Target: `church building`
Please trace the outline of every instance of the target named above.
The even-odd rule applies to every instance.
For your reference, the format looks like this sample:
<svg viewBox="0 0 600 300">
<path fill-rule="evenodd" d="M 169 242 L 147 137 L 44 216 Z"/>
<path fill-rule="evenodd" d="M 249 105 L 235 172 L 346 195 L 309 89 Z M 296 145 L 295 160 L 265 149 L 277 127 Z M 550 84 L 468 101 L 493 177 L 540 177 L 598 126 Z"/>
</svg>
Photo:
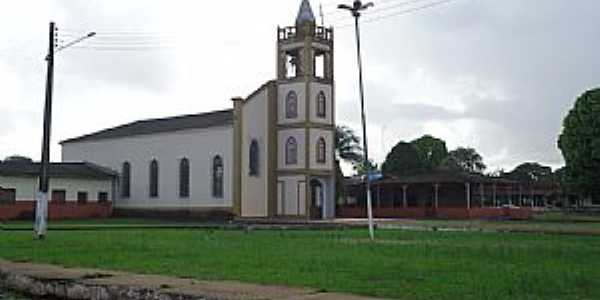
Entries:
<svg viewBox="0 0 600 300">
<path fill-rule="evenodd" d="M 63 162 L 89 162 L 118 172 L 117 191 L 113 200 L 115 212 L 188 213 L 197 214 L 226 213 L 239 217 L 256 218 L 270 218 L 287 217 L 307 219 L 332 218 L 335 214 L 335 165 L 334 161 L 335 105 L 333 61 L 333 29 L 317 26 L 309 0 L 303 0 L 294 26 L 277 28 L 277 78 L 267 82 L 247 97 L 232 99 L 233 109 L 171 118 L 138 121 L 61 142 Z"/>
</svg>

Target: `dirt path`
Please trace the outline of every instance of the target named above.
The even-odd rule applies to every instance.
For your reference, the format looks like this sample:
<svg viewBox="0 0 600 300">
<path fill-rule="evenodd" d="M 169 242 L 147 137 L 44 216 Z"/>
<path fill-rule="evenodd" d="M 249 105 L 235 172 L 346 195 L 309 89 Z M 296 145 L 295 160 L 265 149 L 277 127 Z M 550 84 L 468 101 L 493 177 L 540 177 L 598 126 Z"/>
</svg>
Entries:
<svg viewBox="0 0 600 300">
<path fill-rule="evenodd" d="M 127 273 L 87 269 L 71 269 L 50 265 L 23 263 L 16 263 L 0 260 L 0 286 L 5 286 L 18 292 L 26 293 L 32 296 L 51 297 L 66 299 L 157 299 L 165 300 L 174 299 L 212 299 L 216 300 L 267 299 L 307 300 L 336 299 L 360 300 L 375 299 L 344 294 L 326 293 L 321 293 L 314 289 L 259 285 L 228 281 L 213 282 L 152 275 L 143 275 Z"/>
</svg>

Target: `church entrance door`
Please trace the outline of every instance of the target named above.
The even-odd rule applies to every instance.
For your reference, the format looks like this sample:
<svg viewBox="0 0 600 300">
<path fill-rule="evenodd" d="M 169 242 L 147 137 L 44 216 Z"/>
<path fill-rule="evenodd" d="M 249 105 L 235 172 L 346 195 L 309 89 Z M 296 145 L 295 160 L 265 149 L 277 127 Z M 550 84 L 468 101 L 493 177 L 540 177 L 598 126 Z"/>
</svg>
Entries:
<svg viewBox="0 0 600 300">
<path fill-rule="evenodd" d="M 312 202 L 310 214 L 311 219 L 323 219 L 323 210 L 325 198 L 324 195 L 324 185 L 320 180 L 316 179 L 312 179 L 310 182 L 311 192 L 311 200 Z"/>
</svg>

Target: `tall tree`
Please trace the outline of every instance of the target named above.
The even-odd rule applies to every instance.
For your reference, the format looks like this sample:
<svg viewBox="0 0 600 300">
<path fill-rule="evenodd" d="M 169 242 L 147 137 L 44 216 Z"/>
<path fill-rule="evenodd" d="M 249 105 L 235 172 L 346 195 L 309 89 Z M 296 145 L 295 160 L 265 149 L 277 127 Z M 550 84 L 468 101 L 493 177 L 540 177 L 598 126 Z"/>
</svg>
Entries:
<svg viewBox="0 0 600 300">
<path fill-rule="evenodd" d="M 402 141 L 395 145 L 387 156 L 385 161 L 382 166 L 383 175 L 388 176 L 399 176 L 412 174 L 420 172 L 425 169 L 425 165 L 420 156 L 417 150 L 413 144 Z"/>
<path fill-rule="evenodd" d="M 523 182 L 545 183 L 549 183 L 553 182 L 553 176 L 552 167 L 544 166 L 536 162 L 528 162 L 522 164 L 518 166 L 512 171 L 504 175 L 505 179 L 506 178 Z"/>
<path fill-rule="evenodd" d="M 487 167 L 483 162 L 483 158 L 475 149 L 471 148 L 466 148 L 461 147 L 449 152 L 447 158 L 444 163 L 445 166 L 454 169 L 460 170 L 465 172 L 474 173 L 483 173 Z"/>
<path fill-rule="evenodd" d="M 423 162 L 426 169 L 431 170 L 440 167 L 447 157 L 448 156 L 448 152 L 445 141 L 434 137 L 430 135 L 424 135 L 424 136 L 411 142 L 411 143 L 416 149 L 421 161 Z"/>
<path fill-rule="evenodd" d="M 558 146 L 561 150 L 566 163 L 567 171 L 567 178 L 569 185 L 575 188 L 585 195 L 593 197 L 596 199 L 600 198 L 600 89 L 595 89 L 586 92 L 577 99 L 575 105 L 568 114 L 563 123 L 563 131 L 559 137 Z"/>
<path fill-rule="evenodd" d="M 340 199 L 340 196 L 344 194 L 344 175 L 341 168 L 340 163 L 341 160 L 345 161 L 353 165 L 355 167 L 362 164 L 363 154 L 360 144 L 360 138 L 355 134 L 353 130 L 345 126 L 337 126 L 335 134 L 335 161 L 336 183 L 336 199 Z"/>
</svg>

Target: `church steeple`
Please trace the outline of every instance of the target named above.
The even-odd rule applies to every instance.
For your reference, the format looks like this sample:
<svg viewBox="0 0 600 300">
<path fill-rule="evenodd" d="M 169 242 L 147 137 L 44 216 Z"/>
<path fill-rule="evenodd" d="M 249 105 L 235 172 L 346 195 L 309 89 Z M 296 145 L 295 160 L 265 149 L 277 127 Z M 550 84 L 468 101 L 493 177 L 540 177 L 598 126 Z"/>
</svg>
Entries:
<svg viewBox="0 0 600 300">
<path fill-rule="evenodd" d="M 302 0 L 302 1 L 296 20 L 296 26 L 299 27 L 307 23 L 313 24 L 317 23 L 311 6 L 309 0 Z"/>
</svg>

